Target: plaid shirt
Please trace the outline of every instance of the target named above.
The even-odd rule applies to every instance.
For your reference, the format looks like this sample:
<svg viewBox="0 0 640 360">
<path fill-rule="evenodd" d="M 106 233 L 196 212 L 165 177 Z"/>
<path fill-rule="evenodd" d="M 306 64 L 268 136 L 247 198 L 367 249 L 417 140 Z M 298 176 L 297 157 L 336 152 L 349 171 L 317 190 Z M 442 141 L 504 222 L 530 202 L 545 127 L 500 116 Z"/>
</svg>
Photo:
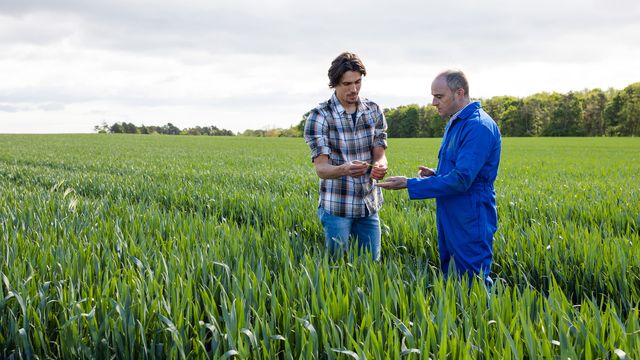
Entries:
<svg viewBox="0 0 640 360">
<path fill-rule="evenodd" d="M 384 115 L 377 104 L 362 98 L 358 101 L 357 116 L 355 125 L 350 115 L 345 110 L 334 93 L 329 101 L 322 103 L 310 112 L 305 124 L 304 137 L 311 150 L 311 161 L 320 155 L 328 155 L 330 164 L 337 166 L 355 160 L 359 160 L 372 163 L 372 151 L 374 147 L 387 147 L 386 121 Z M 354 218 L 363 217 L 376 212 L 381 208 L 383 201 L 382 192 L 380 188 L 373 186 L 373 179 L 367 174 L 361 177 L 344 176 L 334 179 L 320 179 L 320 190 L 319 205 L 331 214 L 344 217 Z"/>
</svg>

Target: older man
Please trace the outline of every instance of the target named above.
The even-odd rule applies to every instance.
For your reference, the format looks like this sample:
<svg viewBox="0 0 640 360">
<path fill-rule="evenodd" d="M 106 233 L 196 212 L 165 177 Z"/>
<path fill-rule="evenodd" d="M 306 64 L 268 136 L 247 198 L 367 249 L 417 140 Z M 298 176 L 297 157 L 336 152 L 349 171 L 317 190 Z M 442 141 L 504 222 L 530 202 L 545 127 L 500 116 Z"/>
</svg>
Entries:
<svg viewBox="0 0 640 360">
<path fill-rule="evenodd" d="M 455 70 L 449 70 L 439 74 L 431 84 L 432 102 L 442 117 L 449 118 L 438 155 L 439 160 L 437 171 L 420 165 L 417 178 L 389 177 L 386 182 L 376 185 L 391 190 L 407 188 L 410 199 L 436 198 L 436 212 L 441 268 L 446 276 L 452 259 L 458 272 L 472 276 L 481 275 L 487 285 L 491 285 L 492 281 L 489 275 L 492 262 L 492 250 L 493 236 L 497 229 L 497 216 L 494 183 L 497 176 L 501 150 L 501 135 L 495 122 L 481 107 L 480 103 L 470 101 L 468 82 L 463 72 Z"/>
</svg>

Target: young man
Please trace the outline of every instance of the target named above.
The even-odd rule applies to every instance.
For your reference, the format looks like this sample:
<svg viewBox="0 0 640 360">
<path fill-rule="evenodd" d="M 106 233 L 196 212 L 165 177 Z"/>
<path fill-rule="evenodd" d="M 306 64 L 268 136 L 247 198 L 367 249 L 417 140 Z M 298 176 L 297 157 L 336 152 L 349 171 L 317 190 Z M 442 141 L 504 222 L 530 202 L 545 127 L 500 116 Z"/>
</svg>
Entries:
<svg viewBox="0 0 640 360">
<path fill-rule="evenodd" d="M 442 117 L 449 118 L 440 148 L 437 171 L 420 165 L 418 178 L 408 179 L 402 176 L 387 178 L 387 182 L 376 185 L 388 189 L 399 189 L 408 188 L 409 198 L 414 199 L 436 198 L 438 234 L 441 268 L 446 276 L 452 258 L 457 272 L 471 276 L 481 275 L 487 285 L 493 284 L 489 274 L 492 262 L 492 248 L 493 236 L 497 229 L 497 216 L 494 183 L 497 176 L 501 150 L 501 137 L 498 127 L 492 118 L 482 110 L 479 102 L 471 102 L 469 96 L 469 87 L 466 77 L 461 71 L 449 70 L 438 75 L 431 84 L 434 105 Z"/>
<path fill-rule="evenodd" d="M 359 97 L 362 81 L 362 77 L 366 75 L 365 67 L 356 54 L 345 52 L 334 59 L 328 71 L 329 87 L 334 89 L 333 96 L 327 101 L 319 105 L 310 112 L 305 124 L 304 137 L 311 150 L 311 158 L 320 181 L 320 190 L 318 215 L 325 231 L 325 245 L 332 256 L 345 251 L 349 248 L 349 240 L 356 239 L 358 248 L 370 251 L 374 260 L 380 260 L 380 243 L 381 236 L 378 212 L 383 203 L 382 192 L 374 185 L 374 181 L 382 179 L 387 173 L 387 160 L 384 152 L 387 147 L 386 121 L 380 108 L 373 102 Z"/>
</svg>

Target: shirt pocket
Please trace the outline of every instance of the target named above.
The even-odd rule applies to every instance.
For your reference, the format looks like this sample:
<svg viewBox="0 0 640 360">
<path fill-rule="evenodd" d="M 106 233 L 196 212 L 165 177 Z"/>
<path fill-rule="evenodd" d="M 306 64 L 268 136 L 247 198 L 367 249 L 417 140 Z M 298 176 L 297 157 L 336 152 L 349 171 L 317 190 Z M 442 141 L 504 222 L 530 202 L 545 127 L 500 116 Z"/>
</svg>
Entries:
<svg viewBox="0 0 640 360">
<path fill-rule="evenodd" d="M 365 112 L 364 117 L 362 124 L 362 130 L 373 135 L 374 135 L 375 131 L 375 126 L 376 126 L 374 118 L 369 114 Z"/>
</svg>

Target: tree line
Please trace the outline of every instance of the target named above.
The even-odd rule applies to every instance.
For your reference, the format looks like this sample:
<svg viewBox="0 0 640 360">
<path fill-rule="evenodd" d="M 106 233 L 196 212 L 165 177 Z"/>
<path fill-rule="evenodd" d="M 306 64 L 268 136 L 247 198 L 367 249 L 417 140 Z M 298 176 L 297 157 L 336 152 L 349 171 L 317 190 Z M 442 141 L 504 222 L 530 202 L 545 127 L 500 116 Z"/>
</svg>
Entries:
<svg viewBox="0 0 640 360">
<path fill-rule="evenodd" d="M 291 126 L 290 128 L 271 128 L 263 130 L 261 129 L 256 130 L 248 129 L 241 133 L 235 133 L 231 130 L 221 129 L 213 125 L 204 127 L 198 126 L 191 128 L 180 129 L 171 123 L 161 126 L 144 126 L 146 125 L 137 126 L 133 123 L 119 122 L 109 125 L 105 121 L 100 125 L 94 126 L 94 131 L 98 133 L 129 134 L 153 134 L 176 135 L 194 135 L 217 136 L 235 136 L 260 137 L 301 137 L 304 126 L 304 122 L 300 125 Z"/>
<path fill-rule="evenodd" d="M 141 125 L 139 127 L 132 123 L 122 122 L 117 122 L 109 126 L 105 121 L 100 125 L 95 125 L 94 130 L 99 133 L 137 134 L 153 134 L 176 135 L 196 135 L 219 136 L 233 136 L 235 135 L 231 130 L 221 129 L 215 126 L 198 126 L 191 128 L 180 129 L 171 123 L 161 126 L 149 126 Z"/>
<path fill-rule="evenodd" d="M 565 93 L 539 93 L 522 98 L 511 96 L 497 96 L 480 100 L 484 109 L 497 123 L 503 136 L 522 137 L 549 136 L 640 136 L 640 81 L 626 87 L 622 90 L 610 89 L 606 90 L 596 89 Z M 161 134 L 176 135 L 241 136 L 266 137 L 302 137 L 308 111 L 302 118 L 299 123 L 288 128 L 275 128 L 263 130 L 248 129 L 241 133 L 234 134 L 231 130 L 221 129 L 215 126 L 210 126 L 181 129 L 170 123 L 163 126 L 137 126 L 131 123 L 119 122 L 109 125 L 104 122 L 94 128 L 96 132 L 103 133 Z M 414 104 L 384 110 L 388 126 L 388 137 L 393 138 L 442 137 L 447 120 L 441 118 L 434 107 L 430 105 L 421 106 Z"/>
<path fill-rule="evenodd" d="M 508 96 L 497 96 L 481 101 L 483 108 L 497 123 L 503 136 L 525 137 L 538 136 L 640 136 L 640 82 L 631 84 L 622 90 L 610 89 L 606 91 L 598 89 L 586 90 L 564 94 L 556 93 L 539 93 L 523 98 Z M 388 125 L 388 137 L 442 137 L 447 119 L 442 119 L 433 106 L 408 105 L 384 110 Z"/>
</svg>

